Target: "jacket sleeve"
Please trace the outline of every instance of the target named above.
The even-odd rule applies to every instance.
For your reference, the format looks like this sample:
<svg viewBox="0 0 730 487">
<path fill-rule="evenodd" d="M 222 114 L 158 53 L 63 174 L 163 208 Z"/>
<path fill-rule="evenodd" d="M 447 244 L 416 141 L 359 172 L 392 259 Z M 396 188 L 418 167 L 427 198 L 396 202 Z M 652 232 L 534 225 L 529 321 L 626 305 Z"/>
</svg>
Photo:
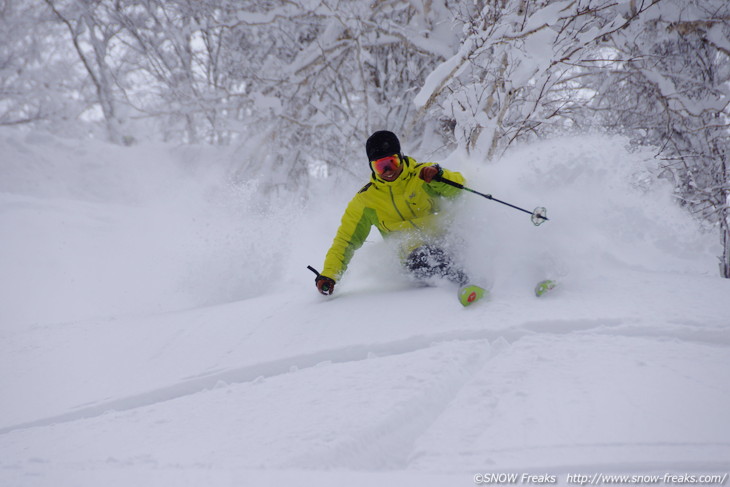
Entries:
<svg viewBox="0 0 730 487">
<path fill-rule="evenodd" d="M 433 180 L 431 183 L 424 183 L 424 190 L 431 196 L 441 196 L 451 198 L 455 198 L 461 194 L 462 190 L 446 183 Z M 442 168 L 442 177 L 449 180 L 462 185 L 465 183 L 465 179 L 461 173 Z M 435 163 L 424 163 L 423 166 L 432 165 Z"/>
<path fill-rule="evenodd" d="M 346 269 L 355 251 L 361 247 L 369 234 L 372 226 L 377 221 L 374 209 L 366 207 L 356 196 L 348 205 L 342 218 L 340 226 L 325 259 L 322 275 L 338 281 Z"/>
</svg>

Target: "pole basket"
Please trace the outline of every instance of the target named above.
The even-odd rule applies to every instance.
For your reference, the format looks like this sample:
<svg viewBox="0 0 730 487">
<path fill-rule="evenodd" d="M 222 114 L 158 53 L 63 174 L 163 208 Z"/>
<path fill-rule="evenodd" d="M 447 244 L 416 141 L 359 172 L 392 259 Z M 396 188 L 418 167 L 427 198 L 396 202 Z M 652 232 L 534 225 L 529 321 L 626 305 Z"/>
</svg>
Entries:
<svg viewBox="0 0 730 487">
<path fill-rule="evenodd" d="M 545 207 L 537 207 L 533 212 L 531 218 L 532 223 L 536 226 L 538 226 L 548 220 L 547 215 L 547 211 Z"/>
</svg>

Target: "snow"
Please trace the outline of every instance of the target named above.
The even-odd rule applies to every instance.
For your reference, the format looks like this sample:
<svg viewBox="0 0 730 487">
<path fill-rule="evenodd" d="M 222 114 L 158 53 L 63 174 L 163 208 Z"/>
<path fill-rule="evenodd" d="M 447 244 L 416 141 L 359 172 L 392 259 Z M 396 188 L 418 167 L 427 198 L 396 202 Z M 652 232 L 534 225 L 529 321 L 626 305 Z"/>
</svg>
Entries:
<svg viewBox="0 0 730 487">
<path fill-rule="evenodd" d="M 520 472 L 553 475 L 563 485 L 572 473 L 726 473 L 730 468 L 730 298 L 730 282 L 716 277 L 717 236 L 704 233 L 672 200 L 670 187 L 650 177 L 651 153 L 625 150 L 625 140 L 597 135 L 556 139 L 521 147 L 487 167 L 454 155 L 443 164 L 464 172 L 471 187 L 522 207 L 547 206 L 550 221 L 534 228 L 528 215 L 468 194 L 455 207 L 454 231 L 462 234 L 471 275 L 491 289 L 490 299 L 464 310 L 449 286 L 415 287 L 398 272 L 396 259 L 374 231 L 331 298 L 317 295 L 307 264 L 320 267 L 346 203 L 363 182 L 339 189 L 318 181 L 308 205 L 286 195 L 268 205 L 257 196 L 254 185 L 235 185 L 227 175 L 235 156 L 213 149 L 142 146 L 129 148 L 0 130 L 0 392 L 0 486 L 303 485 L 332 486 L 474 485 L 476 474 Z M 556 277 L 561 285 L 543 299 L 532 296 L 532 285 L 543 277 Z"/>
</svg>

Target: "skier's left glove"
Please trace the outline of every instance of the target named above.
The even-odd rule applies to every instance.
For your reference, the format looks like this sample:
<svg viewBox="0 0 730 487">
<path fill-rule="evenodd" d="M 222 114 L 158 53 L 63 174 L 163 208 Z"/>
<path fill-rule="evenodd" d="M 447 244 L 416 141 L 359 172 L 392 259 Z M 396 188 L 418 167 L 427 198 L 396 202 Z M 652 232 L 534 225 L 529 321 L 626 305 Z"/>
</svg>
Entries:
<svg viewBox="0 0 730 487">
<path fill-rule="evenodd" d="M 318 290 L 321 294 L 326 295 L 332 295 L 335 285 L 335 281 L 328 277 L 322 275 L 318 275 L 315 279 L 315 283 Z"/>
<path fill-rule="evenodd" d="M 431 183 L 431 181 L 435 179 L 438 181 L 442 175 L 443 171 L 438 164 L 427 166 L 422 168 L 420 172 L 419 177 L 427 183 Z"/>
</svg>

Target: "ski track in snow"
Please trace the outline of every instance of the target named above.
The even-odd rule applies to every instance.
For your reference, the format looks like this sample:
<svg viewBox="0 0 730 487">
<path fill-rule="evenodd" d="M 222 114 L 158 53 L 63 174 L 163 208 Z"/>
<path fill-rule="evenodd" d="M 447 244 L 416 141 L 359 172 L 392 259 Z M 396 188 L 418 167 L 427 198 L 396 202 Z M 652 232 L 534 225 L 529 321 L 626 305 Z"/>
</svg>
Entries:
<svg viewBox="0 0 730 487">
<path fill-rule="evenodd" d="M 480 381 L 489 381 L 491 361 L 526 339 L 538 339 L 543 344 L 545 334 L 556 339 L 567 335 L 596 339 L 602 336 L 616 338 L 641 336 L 673 341 L 681 347 L 684 340 L 677 340 L 676 327 L 661 334 L 651 328 L 624 324 L 625 320 L 607 320 L 567 320 L 533 321 L 505 329 L 456 330 L 366 346 L 359 345 L 321 351 L 190 378 L 177 384 L 141 394 L 98 404 L 53 417 L 5 428 L 0 433 L 4 435 L 21 433 L 23 429 L 50 427 L 81 420 L 123 419 L 125 412 L 157 405 L 205 392 L 223 391 L 236 384 L 255 383 L 309 370 L 315 374 L 317 368 L 392 358 L 447 346 L 448 355 L 460 357 L 461 364 L 448 370 L 433 383 L 427 384 L 406 403 L 392 409 L 379 417 L 377 422 L 363 428 L 333 446 L 313 447 L 308 452 L 270 464 L 269 468 L 308 469 L 313 465 L 326 469 L 334 468 L 361 471 L 405 470 L 428 471 L 428 462 L 424 465 L 418 448 L 413 445 L 431 429 L 459 396 L 468 384 L 468 394 L 503 394 L 492 385 L 480 385 Z M 590 452 L 598 448 L 602 453 L 635 449 L 665 452 L 670 458 L 673 451 L 730 451 L 730 442 L 679 442 L 675 441 L 637 442 L 593 442 L 583 440 L 579 442 L 480 449 L 481 454 L 507 458 L 533 453 L 570 457 L 578 450 Z M 546 464 L 542 469 L 548 473 L 599 471 L 670 471 L 676 462 L 672 460 L 652 462 L 623 460 L 619 462 L 590 463 L 584 462 Z M 728 463 L 716 460 L 696 458 L 683 460 L 683 469 L 716 471 L 726 467 Z M 468 426 L 476 432 L 496 421 L 490 415 L 484 416 L 484 425 L 471 421 Z M 687 330 L 687 339 L 694 340 L 692 330 Z M 520 471 L 514 465 L 504 471 Z M 453 470 L 459 471 L 459 464 L 452 464 Z M 499 415 L 499 410 L 495 408 L 492 414 Z M 698 343 L 712 341 L 702 338 Z"/>
<path fill-rule="evenodd" d="M 539 334 L 561 335 L 575 333 L 603 334 L 612 336 L 643 337 L 694 342 L 724 346 L 730 346 L 730 334 L 725 328 L 711 329 L 696 325 L 676 325 L 670 328 L 660 328 L 631 323 L 631 319 L 596 319 L 592 320 L 564 320 L 530 321 L 520 325 L 502 329 L 458 330 L 422 336 L 415 336 L 391 342 L 368 345 L 355 345 L 289 357 L 187 378 L 181 382 L 142 393 L 99 403 L 81 405 L 68 412 L 32 421 L 0 428 L 0 435 L 18 430 L 39 427 L 92 418 L 111 412 L 119 412 L 147 406 L 180 398 L 231 384 L 239 384 L 269 378 L 299 370 L 315 367 L 323 363 L 340 363 L 355 362 L 380 357 L 405 354 L 431 347 L 439 343 L 461 341 L 514 343 L 524 337 Z"/>
</svg>

